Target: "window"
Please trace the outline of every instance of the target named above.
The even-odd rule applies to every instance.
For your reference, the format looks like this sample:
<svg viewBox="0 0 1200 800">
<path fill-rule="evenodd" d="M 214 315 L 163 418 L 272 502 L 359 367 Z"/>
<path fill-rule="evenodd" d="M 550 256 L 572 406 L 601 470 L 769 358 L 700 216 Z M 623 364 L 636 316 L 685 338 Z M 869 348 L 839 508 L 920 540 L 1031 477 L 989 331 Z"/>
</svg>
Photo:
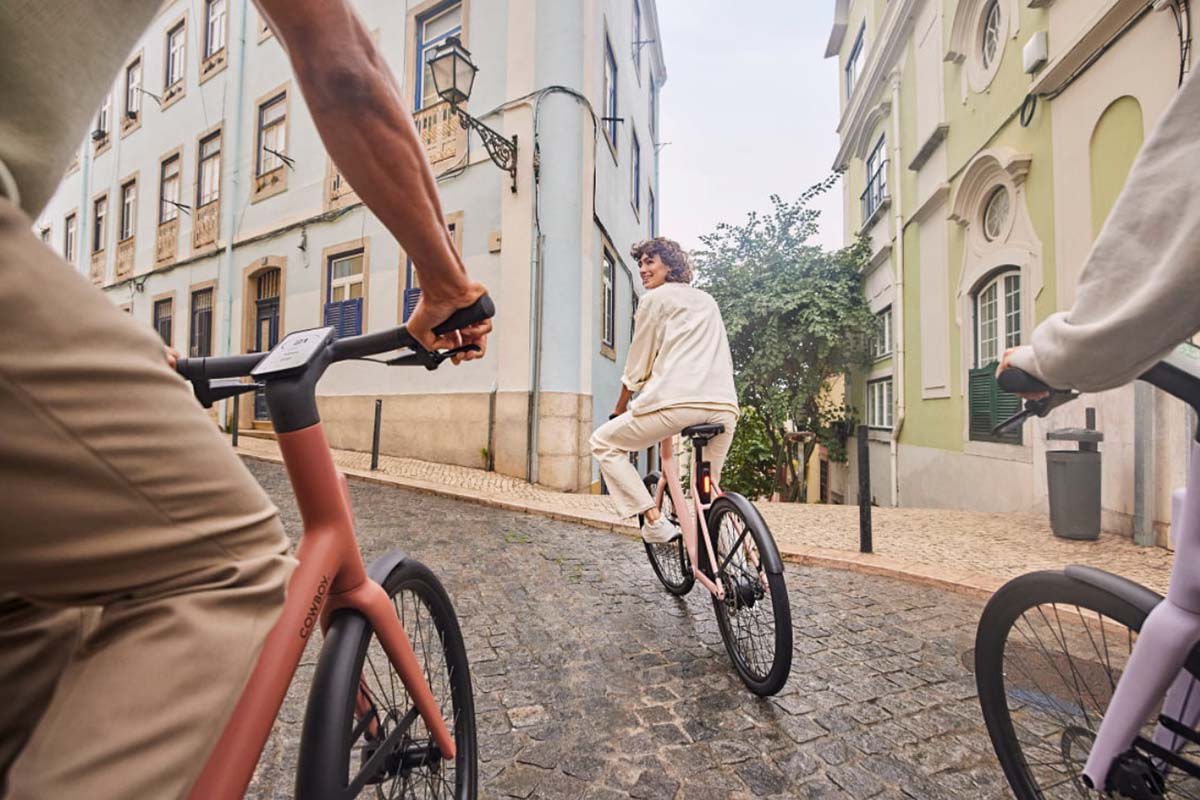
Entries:
<svg viewBox="0 0 1200 800">
<path fill-rule="evenodd" d="M 181 21 L 167 33 L 167 50 L 164 79 L 164 89 L 170 89 L 182 80 L 184 73 L 186 40 L 185 39 L 185 23 Z"/>
<path fill-rule="evenodd" d="M 1001 12 L 999 0 L 991 0 L 986 9 L 983 19 L 983 24 L 980 55 L 984 69 L 990 68 L 995 61 L 1000 51 L 1001 37 Z"/>
<path fill-rule="evenodd" d="M 877 359 L 890 355 L 892 351 L 892 310 L 890 306 L 876 315 L 876 328 L 872 343 L 872 355 Z"/>
<path fill-rule="evenodd" d="M 651 237 L 656 236 L 658 228 L 657 221 L 657 212 L 655 196 L 652 188 L 648 188 L 649 233 Z"/>
<path fill-rule="evenodd" d="M 886 171 L 888 163 L 886 156 L 885 137 L 881 136 L 876 145 L 868 156 L 866 163 L 866 187 L 861 197 L 862 209 L 862 221 L 864 226 L 883 205 L 888 196 Z"/>
<path fill-rule="evenodd" d="M 155 301 L 153 308 L 153 326 L 166 345 L 171 346 L 173 339 L 172 321 L 173 315 L 173 299 L 167 298 Z"/>
<path fill-rule="evenodd" d="M 847 100 L 851 97 L 861 75 L 865 29 L 865 23 L 860 28 L 844 68 L 846 92 Z"/>
<path fill-rule="evenodd" d="M 421 291 L 418 274 L 410 257 L 406 263 L 406 287 L 403 294 L 402 320 L 407 321 L 418 303 L 421 296 Z M 457 250 L 461 256 L 462 248 L 462 212 L 455 212 L 447 216 L 447 230 Z"/>
<path fill-rule="evenodd" d="M 601 279 L 602 287 L 601 297 L 602 305 L 601 344 L 612 349 L 615 345 L 615 257 L 606 249 L 603 254 Z"/>
<path fill-rule="evenodd" d="M 868 382 L 867 387 L 868 426 L 877 429 L 891 429 L 893 425 L 893 384 L 892 377 Z"/>
<path fill-rule="evenodd" d="M 212 355 L 212 326 L 213 304 L 213 290 L 211 287 L 194 291 L 191 294 L 189 357 L 207 357 Z"/>
<path fill-rule="evenodd" d="M 93 235 L 92 252 L 97 253 L 105 250 L 105 228 L 107 209 L 107 197 L 103 196 L 94 200 L 93 209 Z"/>
<path fill-rule="evenodd" d="M 180 155 L 174 155 L 162 162 L 160 169 L 160 198 L 159 225 L 177 219 L 179 211 L 180 164 Z"/>
<path fill-rule="evenodd" d="M 604 110 L 602 123 L 607 137 L 610 144 L 615 150 L 617 146 L 617 121 L 618 107 L 617 80 L 618 76 L 617 65 L 610 41 L 605 37 L 605 61 L 603 90 L 604 94 Z"/>
<path fill-rule="evenodd" d="M 206 21 L 204 55 L 205 60 L 210 58 L 225 48 L 226 32 L 226 0 L 206 0 Z"/>
<path fill-rule="evenodd" d="M 197 207 L 201 207 L 219 199 L 220 183 L 220 175 L 221 135 L 218 131 L 201 141 L 199 147 L 198 158 Z"/>
<path fill-rule="evenodd" d="M 121 208 L 119 224 L 119 240 L 124 241 L 134 237 L 136 225 L 136 180 L 131 180 L 121 186 Z"/>
<path fill-rule="evenodd" d="M 286 92 L 277 95 L 260 106 L 258 116 L 258 149 L 256 165 L 256 176 L 262 176 L 283 166 L 282 157 L 286 156 Z"/>
<path fill-rule="evenodd" d="M 1009 272 L 993 278 L 975 294 L 975 363 L 968 376 L 969 404 L 969 436 L 971 440 L 1021 444 L 1021 430 L 995 437 L 991 432 L 993 427 L 1019 411 L 1021 407 L 1021 399 L 1000 389 L 994 374 L 997 363 L 1004 350 L 1021 344 L 1021 298 L 1019 273 Z"/>
<path fill-rule="evenodd" d="M 634 210 L 640 214 L 641 206 L 640 195 L 641 173 L 640 142 L 635 130 L 632 134 L 632 144 L 631 148 L 632 158 L 631 176 L 632 178 L 631 197 Z"/>
<path fill-rule="evenodd" d="M 1010 199 L 1007 187 L 1001 186 L 995 189 L 988 199 L 984 208 L 982 230 L 985 238 L 989 241 L 994 241 L 1003 237 L 1006 230 L 1010 209 Z"/>
<path fill-rule="evenodd" d="M 127 67 L 125 77 L 125 119 L 130 120 L 136 120 L 140 114 L 141 106 L 142 65 L 140 57 Z"/>
<path fill-rule="evenodd" d="M 65 219 L 64 228 L 63 251 L 64 259 L 69 262 L 73 262 L 75 258 L 75 246 L 77 230 L 77 219 L 75 214 L 70 214 Z"/>
<path fill-rule="evenodd" d="M 657 128 L 658 101 L 658 87 L 652 80 L 649 93 L 649 128 L 651 135 L 651 142 L 653 146 L 657 146 L 658 141 Z"/>
<path fill-rule="evenodd" d="M 631 313 L 629 329 L 629 341 L 632 341 L 636 331 L 636 316 L 639 304 L 640 298 L 636 291 L 631 291 Z"/>
<path fill-rule="evenodd" d="M 420 110 L 441 102 L 436 93 L 429 62 L 436 47 L 451 36 L 461 37 L 463 28 L 462 7 L 461 3 L 456 3 L 439 9 L 417 19 L 417 79 L 415 103 L 415 109 Z"/>
<path fill-rule="evenodd" d="M 635 74 L 640 81 L 642 34 L 642 18 L 640 4 L 639 0 L 633 0 L 633 31 L 632 35 L 633 51 L 633 61 L 635 69 Z"/>
<path fill-rule="evenodd" d="M 110 128 L 110 117 L 112 96 L 111 93 L 106 95 L 102 104 L 99 110 L 96 122 L 96 128 L 93 134 L 93 139 L 97 141 L 99 145 L 103 145 L 103 141 L 108 135 Z"/>
<path fill-rule="evenodd" d="M 360 249 L 330 256 L 327 262 L 327 289 L 324 318 L 326 326 L 333 326 L 338 338 L 362 334 L 363 279 L 364 275 L 364 250 Z"/>
</svg>

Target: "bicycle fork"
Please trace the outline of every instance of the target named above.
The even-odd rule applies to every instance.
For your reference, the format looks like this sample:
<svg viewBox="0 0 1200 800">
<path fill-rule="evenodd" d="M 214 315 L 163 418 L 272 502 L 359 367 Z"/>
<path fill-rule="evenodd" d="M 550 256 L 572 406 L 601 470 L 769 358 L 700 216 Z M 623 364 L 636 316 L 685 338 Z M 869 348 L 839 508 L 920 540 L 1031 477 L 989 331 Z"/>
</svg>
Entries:
<svg viewBox="0 0 1200 800">
<path fill-rule="evenodd" d="M 1166 694 L 1162 714 L 1192 728 L 1198 715 L 1193 708 L 1188 720 L 1180 717 L 1194 694 L 1200 696 L 1200 690 L 1183 667 L 1188 655 L 1200 638 L 1200 465 L 1200 446 L 1193 443 L 1188 476 L 1188 488 L 1174 508 L 1173 520 L 1177 533 L 1177 545 L 1167 597 L 1152 610 L 1142 627 L 1132 653 L 1102 720 L 1083 772 L 1084 780 L 1094 789 L 1105 792 L 1114 762 L 1131 747 L 1139 729 L 1152 711 L 1157 700 Z M 1153 743 L 1169 753 L 1181 743 L 1179 736 L 1160 723 L 1156 727 Z"/>
</svg>

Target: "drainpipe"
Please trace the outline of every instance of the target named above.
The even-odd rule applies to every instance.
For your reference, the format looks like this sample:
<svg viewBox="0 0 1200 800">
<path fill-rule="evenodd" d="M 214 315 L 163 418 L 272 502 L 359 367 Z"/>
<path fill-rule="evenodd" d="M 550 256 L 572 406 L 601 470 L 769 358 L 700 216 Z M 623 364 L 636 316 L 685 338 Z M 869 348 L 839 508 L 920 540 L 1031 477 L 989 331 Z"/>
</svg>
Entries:
<svg viewBox="0 0 1200 800">
<path fill-rule="evenodd" d="M 82 147 L 82 154 L 79 210 L 77 214 L 77 232 L 75 246 L 76 250 L 74 266 L 78 272 L 86 276 L 89 270 L 84 267 L 84 263 L 89 263 L 91 250 L 90 239 L 88 235 L 91 210 L 89 202 L 91 159 L 92 142 L 89 135 Z"/>
<path fill-rule="evenodd" d="M 906 409 L 906 381 L 904 293 L 904 217 L 900 200 L 901 181 L 903 170 L 900 130 L 900 77 L 898 71 L 892 74 L 892 123 L 894 194 L 893 206 L 895 210 L 895 243 L 893 250 L 895 261 L 895 275 L 893 309 L 895 324 L 893 333 L 894 349 L 893 385 L 895 389 L 896 405 L 894 422 L 890 437 L 890 457 L 892 506 L 898 506 L 900 501 L 900 482 L 898 468 L 898 450 L 899 438 L 904 425 Z"/>
<path fill-rule="evenodd" d="M 233 262 L 235 210 L 240 183 L 243 110 L 245 91 L 245 68 L 246 36 L 249 0 L 243 0 L 240 4 L 238 49 L 236 71 L 236 85 L 232 132 L 222 131 L 222 159 L 228 145 L 232 143 L 231 169 L 223 169 L 222 208 L 224 219 L 222 226 L 226 239 L 223 258 L 218 264 L 217 288 L 223 301 L 226 332 L 223 353 L 232 355 L 233 299 L 233 285 L 235 273 Z M 228 404 L 222 404 L 222 416 L 228 418 Z"/>
<path fill-rule="evenodd" d="M 531 264 L 533 272 L 532 289 L 533 296 L 532 301 L 531 374 L 530 383 L 531 387 L 529 405 L 526 481 L 536 483 L 539 477 L 538 444 L 540 425 L 540 409 L 543 315 L 544 285 L 544 266 L 543 255 L 544 237 L 536 227 Z M 535 206 L 537 204 L 535 179 Z"/>
</svg>

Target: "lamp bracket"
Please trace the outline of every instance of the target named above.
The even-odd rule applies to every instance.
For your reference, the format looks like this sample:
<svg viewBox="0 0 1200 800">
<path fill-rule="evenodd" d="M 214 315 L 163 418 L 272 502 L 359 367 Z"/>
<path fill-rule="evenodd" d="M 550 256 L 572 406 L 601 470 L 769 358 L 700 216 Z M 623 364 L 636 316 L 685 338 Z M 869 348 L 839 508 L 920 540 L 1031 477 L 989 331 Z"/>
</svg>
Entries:
<svg viewBox="0 0 1200 800">
<path fill-rule="evenodd" d="M 457 105 L 452 105 L 452 110 L 458 114 L 460 124 L 464 129 L 473 130 L 478 133 L 490 158 L 496 166 L 509 173 L 512 179 L 511 190 L 514 194 L 517 190 L 517 167 L 518 139 L 515 134 L 510 138 L 506 137 L 470 115 Z"/>
</svg>

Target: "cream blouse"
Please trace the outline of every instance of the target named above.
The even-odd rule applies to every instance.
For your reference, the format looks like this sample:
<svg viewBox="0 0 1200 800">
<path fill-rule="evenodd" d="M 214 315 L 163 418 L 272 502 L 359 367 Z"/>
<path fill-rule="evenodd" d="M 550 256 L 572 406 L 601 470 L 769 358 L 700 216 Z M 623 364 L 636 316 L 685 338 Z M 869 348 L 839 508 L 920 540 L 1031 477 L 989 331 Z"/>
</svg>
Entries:
<svg viewBox="0 0 1200 800">
<path fill-rule="evenodd" d="M 731 356 L 724 324 L 717 303 L 705 292 L 683 283 L 666 283 L 646 293 L 641 299 L 635 319 L 635 329 L 621 382 L 631 391 L 640 393 L 631 401 L 630 410 L 635 415 L 645 414 L 665 408 L 679 406 L 721 409 L 739 413 Z"/>
</svg>

